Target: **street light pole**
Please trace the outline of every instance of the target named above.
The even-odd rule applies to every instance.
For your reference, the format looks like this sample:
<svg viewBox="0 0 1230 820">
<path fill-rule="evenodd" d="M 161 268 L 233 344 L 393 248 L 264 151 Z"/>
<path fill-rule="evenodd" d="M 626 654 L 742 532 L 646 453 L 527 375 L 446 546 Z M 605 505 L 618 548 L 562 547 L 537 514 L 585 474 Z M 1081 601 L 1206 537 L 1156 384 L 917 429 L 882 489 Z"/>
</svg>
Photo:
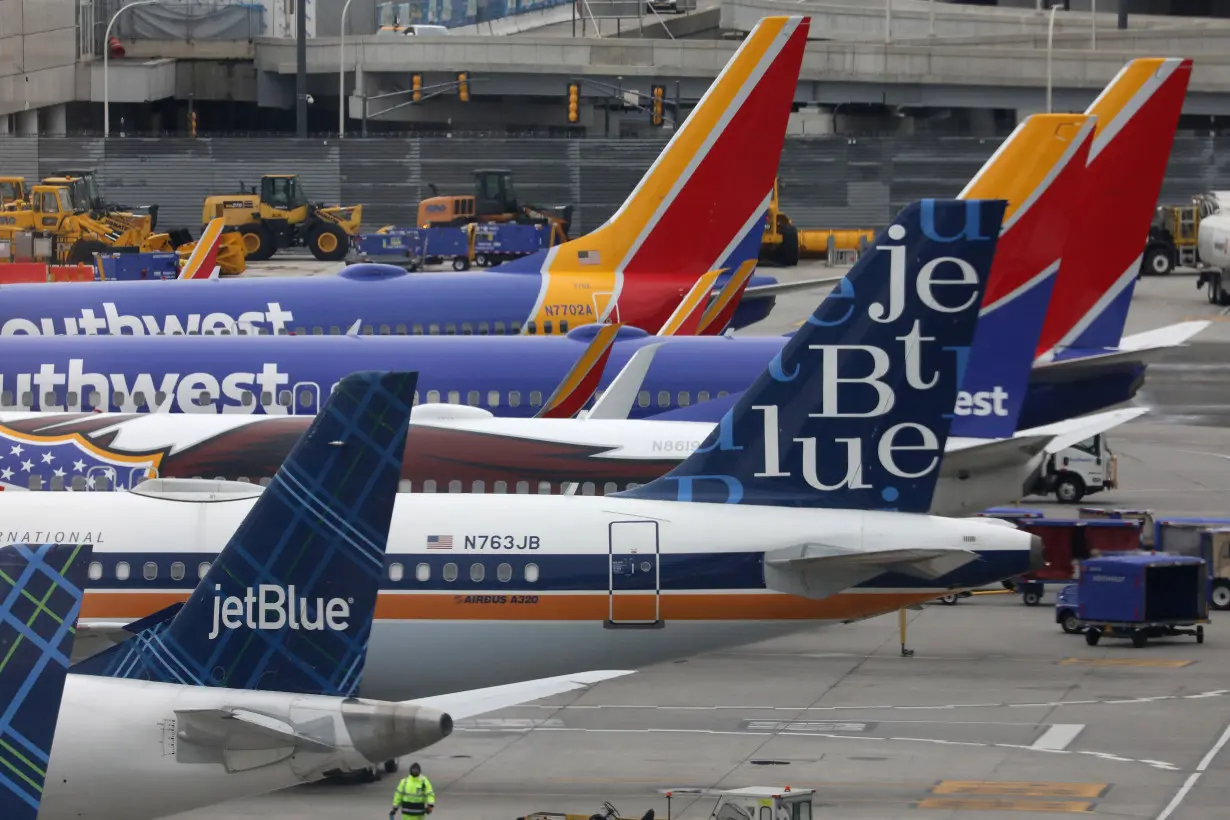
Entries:
<svg viewBox="0 0 1230 820">
<path fill-rule="evenodd" d="M 1062 7 L 1057 3 L 1050 8 L 1048 28 L 1046 75 L 1047 89 L 1046 87 L 1047 113 L 1052 113 L 1052 67 L 1053 33 L 1056 12 Z"/>
<path fill-rule="evenodd" d="M 346 0 L 343 6 L 341 17 L 340 40 L 339 71 L 339 139 L 344 138 L 345 132 L 346 102 L 344 77 L 345 79 L 345 64 L 344 53 L 347 15 L 352 0 Z"/>
<path fill-rule="evenodd" d="M 308 130 L 307 101 L 306 40 L 307 36 L 306 15 L 306 6 L 307 0 L 296 0 L 295 4 L 296 22 L 296 106 L 297 136 L 301 139 L 306 139 Z"/>
<path fill-rule="evenodd" d="M 103 73 L 104 85 L 104 137 L 109 136 L 109 55 L 110 49 L 109 44 L 112 28 L 117 19 L 123 12 L 136 7 L 161 2 L 161 0 L 138 0 L 121 7 L 112 16 L 105 31 L 103 44 L 104 60 L 104 69 Z"/>
<path fill-rule="evenodd" d="M 1097 33 L 1097 13 L 1096 0 L 1091 0 L 1091 49 L 1096 51 L 1097 45 L 1096 35 Z"/>
<path fill-rule="evenodd" d="M 885 0 L 885 23 L 886 27 L 885 34 L 885 43 L 891 43 L 891 26 L 892 4 L 892 0 Z"/>
</svg>

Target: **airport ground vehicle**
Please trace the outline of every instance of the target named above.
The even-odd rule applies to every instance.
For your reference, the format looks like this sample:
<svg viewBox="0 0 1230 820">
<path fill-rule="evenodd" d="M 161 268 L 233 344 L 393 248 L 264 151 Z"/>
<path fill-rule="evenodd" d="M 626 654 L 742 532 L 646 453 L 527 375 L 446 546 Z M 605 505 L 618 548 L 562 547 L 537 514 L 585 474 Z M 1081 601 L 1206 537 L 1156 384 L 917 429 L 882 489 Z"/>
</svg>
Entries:
<svg viewBox="0 0 1230 820">
<path fill-rule="evenodd" d="M 121 226 L 97 219 L 87 213 L 79 213 L 74 207 L 68 188 L 57 185 L 35 185 L 30 190 L 30 206 L 4 210 L 0 217 L 0 239 L 12 239 L 18 232 L 31 231 L 52 234 L 57 238 L 57 256 L 60 261 L 70 264 L 81 263 L 92 263 L 94 252 L 111 251 L 164 251 L 173 250 L 168 234 L 152 234 L 144 220 L 133 226 Z"/>
<path fill-rule="evenodd" d="M 1079 616 L 1072 625 L 1084 630 L 1087 645 L 1096 646 L 1102 637 L 1127 638 L 1136 649 L 1145 646 L 1149 638 L 1192 634 L 1200 644 L 1204 642 L 1204 625 L 1209 623 L 1207 591 L 1208 585 L 1207 566 L 1204 559 L 1151 552 L 1100 557 L 1081 562 L 1080 578 L 1077 584 L 1077 607 Z"/>
<path fill-rule="evenodd" d="M 710 816 L 714 820 L 757 820 L 764 817 L 773 820 L 812 820 L 812 801 L 815 793 L 813 789 L 793 789 L 789 786 L 754 786 L 721 791 Z M 552 812 L 533 812 L 516 820 L 631 820 L 621 816 L 615 806 L 604 800 L 601 811 L 590 815 Z M 667 792 L 667 820 L 672 816 L 669 805 L 673 796 L 671 792 Z M 653 820 L 656 813 L 651 808 L 640 820 Z"/>
<path fill-rule="evenodd" d="M 1203 558 L 1208 566 L 1210 585 L 1210 601 L 1212 608 L 1220 610 L 1230 610 L 1230 518 L 1167 518 L 1156 522 L 1155 537 L 1156 548 L 1168 554 L 1181 555 Z"/>
<path fill-rule="evenodd" d="M 202 224 L 221 216 L 242 234 L 247 260 L 262 261 L 271 258 L 279 249 L 302 246 L 308 248 L 316 259 L 324 261 L 340 261 L 345 258 L 353 237 L 357 235 L 362 219 L 362 206 L 327 206 L 322 203 L 313 204 L 309 202 L 297 175 L 266 175 L 261 178 L 259 189 L 246 190 L 241 182 L 241 193 L 207 197 L 204 204 Z"/>
<path fill-rule="evenodd" d="M 1074 566 L 1080 561 L 1103 554 L 1138 551 L 1140 547 L 1141 522 L 1129 520 L 1052 519 L 1035 518 L 1018 520 L 1017 527 L 1042 538 L 1044 566 L 1017 579 L 1015 585 L 1025 605 L 1036 606 L 1041 603 L 1047 583 L 1068 582 L 1075 578 Z"/>
<path fill-rule="evenodd" d="M 794 266 L 803 258 L 823 258 L 828 256 L 830 249 L 842 255 L 836 261 L 846 264 L 852 264 L 864 246 L 875 239 L 875 230 L 856 230 L 799 229 L 780 208 L 778 186 L 776 181 L 768 209 L 760 251 L 760 259 L 784 266 Z"/>
<path fill-rule="evenodd" d="M 1045 495 L 1053 493 L 1059 503 L 1076 504 L 1087 495 L 1117 487 L 1117 458 L 1111 450 L 1105 436 L 1097 435 L 1052 455 L 1042 467 L 1029 490 L 1030 495 Z"/>
<path fill-rule="evenodd" d="M 536 225 L 550 225 L 552 229 L 552 245 L 566 240 L 571 225 L 572 205 L 548 208 L 519 202 L 517 196 L 511 171 L 500 169 L 479 169 L 474 171 L 474 193 L 467 195 L 440 195 L 435 185 L 430 185 L 432 196 L 420 202 L 417 213 L 417 225 L 422 228 L 459 226 L 482 222 L 487 223 L 511 222 Z"/>
<path fill-rule="evenodd" d="M 1084 627 L 1080 624 L 1079 605 L 1079 590 L 1077 584 L 1068 584 L 1060 589 L 1056 597 L 1055 610 L 1056 621 L 1066 633 L 1076 634 L 1084 631 Z"/>
<path fill-rule="evenodd" d="M 0 177 L 0 208 L 6 208 L 15 207 L 26 199 L 25 181 L 23 177 Z"/>
<path fill-rule="evenodd" d="M 1141 549 L 1154 549 L 1156 527 L 1154 514 L 1152 510 L 1142 509 L 1082 507 L 1079 512 L 1079 517 L 1083 519 L 1102 520 L 1135 520 L 1140 522 L 1141 529 L 1140 540 Z"/>
</svg>

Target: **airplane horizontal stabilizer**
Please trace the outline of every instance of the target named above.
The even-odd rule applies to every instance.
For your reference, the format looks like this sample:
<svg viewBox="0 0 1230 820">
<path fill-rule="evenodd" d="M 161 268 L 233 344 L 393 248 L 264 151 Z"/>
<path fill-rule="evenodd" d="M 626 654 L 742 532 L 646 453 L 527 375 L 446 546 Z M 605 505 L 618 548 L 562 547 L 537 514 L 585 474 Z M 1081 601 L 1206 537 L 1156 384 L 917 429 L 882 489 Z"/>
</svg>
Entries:
<svg viewBox="0 0 1230 820">
<path fill-rule="evenodd" d="M 1204 320 L 1194 320 L 1179 323 L 1123 337 L 1118 347 L 1083 349 L 1070 348 L 1062 352 L 1059 358 L 1046 358 L 1035 364 L 1035 369 L 1045 369 L 1048 373 L 1090 365 L 1108 365 L 1126 362 L 1150 363 L 1169 350 L 1187 345 L 1188 341 L 1208 327 L 1212 322 Z"/>
<path fill-rule="evenodd" d="M 78 623 L 73 649 L 72 660 L 74 664 L 105 650 L 116 644 L 121 644 L 138 634 L 168 624 L 183 607 L 183 602 L 177 602 L 146 617 L 129 622 L 96 620 Z"/>
<path fill-rule="evenodd" d="M 744 292 L 743 299 L 752 299 L 768 297 L 808 290 L 817 290 L 835 285 L 843 279 L 843 275 L 834 275 L 806 280 L 785 282 L 747 287 Z"/>
<path fill-rule="evenodd" d="M 662 336 L 688 336 L 697 335 L 703 317 L 707 311 L 710 303 L 713 287 L 723 270 L 719 269 L 704 273 L 685 295 L 675 310 L 655 335 Z"/>
<path fill-rule="evenodd" d="M 248 710 L 224 709 L 175 709 L 177 736 L 180 741 L 210 748 L 232 751 L 275 750 L 291 748 L 297 751 L 333 752 L 336 746 L 304 735 L 284 721 Z"/>
<path fill-rule="evenodd" d="M 1149 412 L 1149 408 L 1124 408 L 1077 418 L 1047 426 L 1055 433 L 1045 449 L 1048 454 L 1054 454 L 1079 442 L 1115 428 Z"/>
<path fill-rule="evenodd" d="M 923 200 L 906 207 L 728 411 L 699 448 L 666 475 L 616 496 L 687 502 L 927 512 L 931 505 L 959 388 L 999 236 L 1005 205 L 1003 200 Z"/>
<path fill-rule="evenodd" d="M 343 378 L 179 612 L 168 622 L 162 622 L 74 667 L 78 673 L 167 683 L 349 697 L 359 690 L 380 582 L 385 576 L 384 557 L 406 446 L 417 374 L 364 371 Z"/>
<path fill-rule="evenodd" d="M 564 675 L 417 699 L 405 703 L 446 712 L 455 720 L 471 717 L 537 700 L 559 694 L 586 688 L 606 680 L 633 674 L 633 670 L 601 670 Z"/>
<path fill-rule="evenodd" d="M 614 344 L 622 326 L 618 324 L 607 324 L 599 327 L 585 350 L 536 414 L 535 418 L 572 418 L 587 404 L 599 385 Z M 581 332 L 591 329 L 585 327 Z"/>
<path fill-rule="evenodd" d="M 978 554 L 969 551 L 946 549 L 906 548 L 877 551 L 866 551 L 828 545 L 810 543 L 766 551 L 764 572 L 766 587 L 782 593 L 820 599 L 888 573 L 893 573 L 926 579 L 940 577 L 978 559 Z"/>
<path fill-rule="evenodd" d="M 697 335 L 720 335 L 730 324 L 739 306 L 756 269 L 757 259 L 745 259 L 713 297 L 700 319 Z"/>
</svg>

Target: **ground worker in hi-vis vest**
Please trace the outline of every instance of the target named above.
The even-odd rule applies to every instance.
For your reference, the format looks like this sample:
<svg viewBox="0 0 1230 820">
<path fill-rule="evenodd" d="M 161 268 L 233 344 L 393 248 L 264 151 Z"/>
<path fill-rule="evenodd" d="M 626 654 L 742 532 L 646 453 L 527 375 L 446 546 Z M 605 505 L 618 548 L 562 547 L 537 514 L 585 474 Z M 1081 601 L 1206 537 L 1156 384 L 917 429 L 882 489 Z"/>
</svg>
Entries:
<svg viewBox="0 0 1230 820">
<path fill-rule="evenodd" d="M 415 762 L 410 765 L 409 775 L 400 782 L 395 793 L 389 817 L 394 818 L 400 808 L 403 817 L 420 817 L 433 811 L 435 800 L 434 791 L 429 779 L 421 775 L 421 766 Z"/>
</svg>

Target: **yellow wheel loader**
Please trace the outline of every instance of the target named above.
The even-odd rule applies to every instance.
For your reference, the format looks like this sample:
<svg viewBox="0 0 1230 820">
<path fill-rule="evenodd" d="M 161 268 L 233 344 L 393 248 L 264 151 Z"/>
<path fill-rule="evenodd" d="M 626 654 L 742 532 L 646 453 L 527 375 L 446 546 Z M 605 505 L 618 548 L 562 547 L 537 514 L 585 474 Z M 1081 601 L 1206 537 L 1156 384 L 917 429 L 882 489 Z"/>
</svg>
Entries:
<svg viewBox="0 0 1230 820">
<path fill-rule="evenodd" d="M 0 177 L 0 209 L 7 210 L 19 207 L 26 203 L 26 196 L 25 181 L 23 177 Z"/>
<path fill-rule="evenodd" d="M 228 225 L 237 227 L 243 238 L 247 259 L 257 261 L 270 259 L 279 249 L 291 247 L 307 247 L 316 259 L 324 261 L 340 261 L 346 257 L 352 238 L 357 235 L 362 219 L 362 205 L 343 207 L 309 203 L 297 175 L 266 175 L 261 178 L 259 190 L 246 191 L 241 183 L 241 193 L 208 197 L 204 203 L 202 223 L 222 216 Z"/>
<path fill-rule="evenodd" d="M 12 240 L 17 232 L 32 231 L 53 234 L 57 240 L 59 260 L 67 264 L 85 263 L 93 264 L 93 253 L 122 251 L 141 252 L 174 250 L 168 234 L 152 234 L 144 222 L 138 226 L 119 229 L 86 213 L 76 211 L 68 188 L 60 185 L 34 185 L 29 192 L 29 200 L 25 207 L 0 211 L 0 239 Z"/>
</svg>

